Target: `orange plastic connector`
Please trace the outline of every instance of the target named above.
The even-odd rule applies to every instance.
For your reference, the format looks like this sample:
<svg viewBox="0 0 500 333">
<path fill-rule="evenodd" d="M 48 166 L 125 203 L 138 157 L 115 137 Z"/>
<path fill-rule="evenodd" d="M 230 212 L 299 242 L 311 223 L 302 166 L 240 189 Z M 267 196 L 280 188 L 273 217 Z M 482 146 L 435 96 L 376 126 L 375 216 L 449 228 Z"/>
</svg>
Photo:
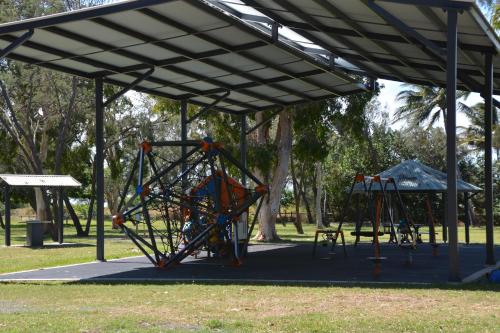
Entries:
<svg viewBox="0 0 500 333">
<path fill-rule="evenodd" d="M 263 185 L 265 184 L 261 185 L 260 185 L 255 188 L 255 191 L 259 193 L 268 193 L 269 191 L 268 185 Z"/>
<path fill-rule="evenodd" d="M 141 197 L 143 198 L 149 195 L 151 192 L 150 188 L 148 186 L 144 186 L 143 189 L 142 194 L 141 192 Z"/>
<path fill-rule="evenodd" d="M 200 143 L 202 151 L 207 152 L 211 149 L 212 145 L 212 144 L 206 141 L 201 141 Z"/>
<path fill-rule="evenodd" d="M 141 148 L 142 148 L 145 154 L 147 154 L 152 151 L 152 147 L 151 143 L 147 141 L 143 141 L 141 144 Z"/>
<path fill-rule="evenodd" d="M 241 267 L 242 263 L 242 260 L 240 259 L 234 258 L 232 261 L 231 265 L 234 267 Z"/>
<path fill-rule="evenodd" d="M 361 182 L 364 181 L 364 175 L 360 174 L 357 174 L 355 178 L 356 183 L 357 182 Z"/>
<path fill-rule="evenodd" d="M 165 268 L 166 264 L 166 261 L 164 259 L 160 259 L 157 265 L 158 268 Z"/>
<path fill-rule="evenodd" d="M 381 182 L 381 178 L 380 175 L 377 175 L 373 177 L 373 181 L 376 182 Z"/>
<path fill-rule="evenodd" d="M 125 221 L 123 215 L 119 214 L 118 215 L 114 215 L 112 218 L 112 221 L 113 227 L 118 227 L 123 225 Z"/>
</svg>

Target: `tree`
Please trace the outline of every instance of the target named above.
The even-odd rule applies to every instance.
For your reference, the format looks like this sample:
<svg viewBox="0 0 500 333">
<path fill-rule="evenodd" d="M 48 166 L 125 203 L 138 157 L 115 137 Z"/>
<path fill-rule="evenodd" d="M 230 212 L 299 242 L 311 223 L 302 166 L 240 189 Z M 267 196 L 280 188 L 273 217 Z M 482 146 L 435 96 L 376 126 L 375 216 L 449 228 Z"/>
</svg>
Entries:
<svg viewBox="0 0 500 333">
<path fill-rule="evenodd" d="M 446 89 L 432 87 L 422 86 L 407 85 L 407 89 L 400 92 L 397 96 L 397 100 L 405 104 L 396 110 L 394 123 L 402 120 L 409 121 L 413 124 L 419 126 L 425 123 L 428 123 L 428 128 L 433 126 L 442 118 L 444 122 L 445 131 L 447 131 L 447 110 Z M 469 92 L 457 91 L 457 99 L 467 98 Z M 463 111 L 467 106 L 460 102 L 457 105 L 457 111 Z"/>
<path fill-rule="evenodd" d="M 65 168 L 67 156 L 75 156 L 72 152 L 67 152 L 67 146 L 82 152 L 73 145 L 84 127 L 87 112 L 90 108 L 88 95 L 89 87 L 85 82 L 75 77 L 48 71 L 36 66 L 27 65 L 5 60 L 0 63 L 1 97 L 0 106 L 2 110 L 0 117 L 0 125 L 6 132 L 11 140 L 15 143 L 16 151 L 9 164 L 13 172 L 43 174 L 48 173 L 61 173 Z M 42 1 L 29 0 L 7 2 L 0 7 L 0 21 L 10 21 L 44 15 L 79 8 L 86 5 L 92 5 L 103 1 L 84 1 L 68 0 L 64 1 L 50 0 Z M 39 220 L 51 220 L 52 215 L 50 207 L 50 193 L 40 189 L 35 189 L 35 200 L 28 200 L 33 203 Z M 57 203 L 53 199 L 52 204 L 55 210 Z M 73 165 L 74 170 L 79 170 L 78 165 Z M 87 161 L 78 161 L 83 164 Z"/>
<path fill-rule="evenodd" d="M 459 127 L 462 131 L 460 138 L 461 144 L 466 145 L 476 151 L 484 151 L 485 133 L 485 120 L 484 103 L 479 103 L 471 107 L 467 107 L 463 110 L 470 122 L 470 125 L 466 127 Z M 499 158 L 500 142 L 500 131 L 498 125 L 493 125 L 493 147 L 496 151 L 497 159 Z M 494 122 L 497 123 L 496 108 L 494 111 Z"/>
<path fill-rule="evenodd" d="M 270 145 L 274 146 L 276 150 L 276 163 L 272 165 L 261 164 L 255 166 L 255 175 L 269 185 L 269 193 L 262 199 L 263 201 L 259 215 L 259 228 L 255 238 L 261 241 L 271 241 L 279 239 L 275 226 L 276 220 L 279 210 L 281 195 L 287 180 L 289 163 L 292 147 L 292 114 L 288 108 L 280 113 L 273 141 L 271 138 L 270 131 L 270 125 L 266 124 L 257 129 L 253 140 L 255 145 L 262 150 L 268 150 Z M 255 117 L 255 121 L 259 123 L 263 121 L 265 116 L 263 112 L 258 112 Z"/>
</svg>

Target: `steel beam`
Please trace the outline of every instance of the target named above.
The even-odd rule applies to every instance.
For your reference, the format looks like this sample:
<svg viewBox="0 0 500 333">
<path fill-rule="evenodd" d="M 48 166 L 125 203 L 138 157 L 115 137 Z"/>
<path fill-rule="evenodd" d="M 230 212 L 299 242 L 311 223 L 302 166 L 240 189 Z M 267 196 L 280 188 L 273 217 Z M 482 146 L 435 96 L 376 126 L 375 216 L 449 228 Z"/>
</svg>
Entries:
<svg viewBox="0 0 500 333">
<path fill-rule="evenodd" d="M 247 131 L 246 130 L 246 135 L 249 135 L 263 125 L 268 123 L 272 121 L 274 118 L 276 116 L 286 109 L 283 106 L 276 111 L 274 112 L 269 116 L 257 124 Z"/>
<path fill-rule="evenodd" d="M 246 132 L 247 126 L 247 117 L 246 115 L 242 115 L 240 121 L 240 161 L 241 165 L 247 168 L 247 136 Z M 247 182 L 246 173 L 242 171 L 241 174 L 241 183 L 245 188 L 247 184 Z"/>
<path fill-rule="evenodd" d="M 7 56 L 17 48 L 22 45 L 33 36 L 35 30 L 31 29 L 29 31 L 18 37 L 8 46 L 0 51 L 0 60 Z"/>
<path fill-rule="evenodd" d="M 181 141 L 187 141 L 188 131 L 187 124 L 188 126 L 187 117 L 187 112 L 188 104 L 186 100 L 182 100 L 180 109 L 181 117 Z M 182 180 L 182 186 L 183 194 L 187 189 L 188 185 L 187 180 L 187 175 L 184 173 L 187 169 L 186 156 L 187 158 L 187 146 L 183 145 L 181 148 L 182 163 L 181 164 L 181 171 L 183 175 Z"/>
<path fill-rule="evenodd" d="M 149 77 L 153 74 L 155 70 L 154 66 L 151 66 L 149 70 L 143 74 L 139 76 L 131 83 L 118 92 L 113 95 L 113 96 L 109 97 L 103 105 L 104 108 L 108 106 L 119 98 L 121 97 L 127 92 L 134 88 L 143 81 Z"/>
<path fill-rule="evenodd" d="M 143 9 L 141 12 L 158 21 L 168 25 L 174 26 L 180 30 L 188 34 L 196 34 L 197 37 L 229 52 L 234 52 L 251 61 L 262 64 L 268 67 L 285 74 L 291 79 L 298 79 L 322 89 L 329 91 L 329 89 L 328 87 L 320 83 L 304 77 L 297 75 L 291 71 L 287 70 L 272 63 L 263 58 L 244 50 L 233 49 L 234 47 L 206 34 L 201 34 L 188 26 L 182 24 L 156 12 L 148 9 Z M 228 68 L 227 64 L 223 67 L 222 66 L 221 62 L 206 58 L 204 62 L 215 67 Z M 254 76 L 249 77 L 249 73 L 244 74 L 252 81 L 258 78 Z M 274 88 L 283 90 L 287 88 L 280 85 Z M 330 91 L 333 94 L 337 94 L 340 92 L 334 91 Z M 325 71 L 325 68 L 318 68 L 318 70 Z M 249 27 L 245 26 L 245 30 L 246 32 Z M 234 71 L 234 67 L 231 71 L 230 72 Z M 222 17 L 227 20 L 225 16 Z M 231 90 L 235 90 L 233 87 Z"/>
<path fill-rule="evenodd" d="M 471 1 L 467 1 L 437 0 L 377 0 L 380 2 L 389 2 L 401 4 L 405 4 L 421 6 L 434 7 L 445 9 L 466 10 L 470 8 L 474 3 Z"/>
<path fill-rule="evenodd" d="M 448 38 L 446 48 L 444 48 L 422 35 L 382 7 L 375 3 L 375 0 L 362 0 L 366 5 L 370 9 L 389 24 L 409 39 L 413 39 L 422 47 L 422 51 L 437 61 L 437 64 L 444 69 L 448 66 L 447 56 L 448 56 L 447 52 L 450 48 L 457 47 L 457 53 L 458 51 L 458 32 L 457 35 L 457 42 L 450 45 L 451 42 Z M 458 76 L 464 85 L 467 86 L 470 91 L 480 91 L 478 83 L 467 75 L 461 72 L 456 71 Z M 425 2 L 420 4 L 425 6 Z M 452 11 L 457 9 L 449 9 Z"/>
<path fill-rule="evenodd" d="M 100 261 L 105 261 L 104 250 L 104 199 L 105 201 L 104 192 L 104 112 L 103 89 L 103 79 L 100 77 L 95 79 L 95 139 L 96 151 L 95 155 L 96 175 L 96 233 L 97 237 L 96 248 L 97 253 L 95 258 Z"/>
<path fill-rule="evenodd" d="M 494 244 L 494 231 L 493 208 L 493 184 L 492 161 L 492 153 L 493 149 L 492 144 L 493 103 L 492 95 L 493 93 L 493 62 L 491 54 L 486 54 L 485 59 L 485 73 L 485 90 L 484 94 L 485 106 L 485 164 L 484 168 L 485 176 L 485 201 L 486 223 L 486 264 L 491 265 L 495 265 Z"/>
<path fill-rule="evenodd" d="M 272 38 L 263 32 L 257 36 L 262 40 L 267 42 L 269 45 L 274 44 L 284 52 L 299 59 L 316 68 L 322 70 L 326 73 L 333 75 L 347 83 L 355 84 L 359 83 L 356 80 L 340 70 L 330 68 L 328 64 L 319 62 L 318 59 L 310 56 L 304 57 L 304 54 L 300 51 L 292 46 L 282 42 L 273 43 Z M 211 6 L 207 6 L 196 0 L 186 0 L 191 4 L 213 15 L 227 23 L 235 26 L 243 31 L 256 36 L 256 29 L 243 22 L 236 21 L 216 8 L 212 8 Z M 303 81 L 335 94 L 339 95 L 339 92 L 311 79 L 299 79 Z M 253 60 L 284 73 L 284 69 L 274 65 L 259 56 L 258 60 Z M 246 57 L 253 56 L 247 52 L 238 53 Z M 358 86 L 366 91 L 366 87 L 362 84 L 358 84 Z M 287 72 L 290 73 L 293 78 L 293 73 Z"/>
<path fill-rule="evenodd" d="M 222 85 L 219 81 L 202 76 L 194 72 L 177 67 L 171 66 L 168 67 L 163 64 L 148 57 L 123 49 L 117 49 L 108 44 L 99 41 L 58 27 L 51 27 L 46 30 L 67 38 L 76 40 L 80 42 L 103 50 L 104 52 L 108 52 L 122 56 L 142 64 L 147 64 L 151 66 L 164 67 L 169 70 L 178 74 L 189 76 L 196 81 L 205 81 L 218 86 Z M 79 56 L 63 51 L 57 49 L 34 43 L 29 43 L 30 47 L 50 53 L 53 53 L 64 58 L 69 58 L 111 71 L 120 73 L 122 71 L 119 67 L 81 56 Z M 180 84 L 150 76 L 146 80 L 149 82 L 155 83 L 162 87 L 173 87 L 179 90 L 184 91 L 198 95 L 208 95 L 214 93 L 221 93 L 228 89 L 231 90 L 237 90 L 229 84 L 225 87 L 207 91 L 202 91 Z M 242 92 L 259 100 L 264 98 L 262 95 L 249 92 Z M 232 104 L 244 106 L 245 105 L 235 100 L 231 100 Z M 138 78 L 142 74 L 130 73 L 128 75 Z"/>
<path fill-rule="evenodd" d="M 313 26 L 307 23 L 286 19 L 282 16 L 279 21 L 282 25 L 300 34 L 304 31 L 309 32 L 313 32 L 320 31 L 348 37 L 355 37 L 362 38 L 363 36 L 354 29 L 350 29 L 335 27 L 323 24 L 319 22 Z M 267 11 L 266 16 L 260 16 L 242 13 L 224 4 L 224 0 L 207 0 L 210 2 L 239 18 L 245 21 L 263 23 L 270 26 L 274 21 L 268 17 L 271 12 Z M 409 44 L 408 39 L 399 35 L 376 32 L 365 31 L 367 38 L 376 41 L 392 42 L 396 43 Z M 478 52 L 485 52 L 496 53 L 496 48 L 482 45 L 477 45 L 466 43 L 459 43 L 462 49 Z M 310 48 L 302 48 L 307 53 L 318 54 L 316 53 L 325 54 L 320 50 Z M 445 42 L 438 40 L 430 39 L 430 41 L 442 47 L 446 47 Z M 423 3 L 415 3 L 415 5 L 425 8 L 429 8 Z M 259 5 L 258 11 L 264 12 L 266 9 Z M 436 3 L 432 0 L 430 0 L 432 4 Z M 290 13 L 296 14 L 294 11 Z M 340 54 L 335 55 L 340 56 Z"/>
<path fill-rule="evenodd" d="M 458 218 L 457 189 L 457 174 L 456 133 L 456 114 L 457 69 L 458 15 L 457 11 L 450 9 L 448 12 L 448 25 L 447 38 L 448 42 L 447 57 L 447 134 L 447 222 L 449 233 L 449 240 L 448 244 L 449 256 L 449 281 L 460 281 L 460 271 L 457 222 Z"/>
<path fill-rule="evenodd" d="M 5 246 L 10 246 L 11 244 L 11 219 L 10 198 L 10 186 L 6 184 L 4 188 L 4 195 L 5 217 L 5 236 L 4 234 L 5 240 Z"/>
<path fill-rule="evenodd" d="M 227 90 L 225 93 L 215 100 L 210 104 L 203 108 L 203 109 L 193 116 L 186 120 L 187 125 L 188 124 L 202 116 L 208 112 L 219 103 L 229 96 L 231 92 L 230 90 Z"/>
</svg>

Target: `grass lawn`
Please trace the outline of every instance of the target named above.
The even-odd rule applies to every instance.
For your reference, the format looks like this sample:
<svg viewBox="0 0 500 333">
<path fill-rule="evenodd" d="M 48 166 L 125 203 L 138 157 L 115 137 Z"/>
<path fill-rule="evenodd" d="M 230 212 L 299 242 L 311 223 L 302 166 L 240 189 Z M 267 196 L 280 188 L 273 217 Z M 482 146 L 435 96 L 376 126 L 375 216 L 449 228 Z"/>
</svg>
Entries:
<svg viewBox="0 0 500 333">
<path fill-rule="evenodd" d="M 94 261 L 96 252 L 95 243 L 95 225 L 92 225 L 90 236 L 86 238 L 78 238 L 73 226 L 69 224 L 65 226 L 65 242 L 73 244 L 67 246 L 47 245 L 40 249 L 35 249 L 19 246 L 5 247 L 0 245 L 0 274 L 9 272 L 41 268 Z M 125 237 L 117 230 L 112 230 L 110 220 L 105 225 L 105 259 L 112 259 L 133 256 L 142 254 L 129 239 Z M 313 242 L 315 226 L 306 224 L 303 235 L 298 235 L 292 222 L 285 225 L 277 224 L 277 232 L 285 242 Z M 25 245 L 25 233 L 26 225 L 15 219 L 12 224 L 12 245 Z M 485 228 L 471 228 L 471 243 L 485 243 Z M 347 243 L 353 243 L 355 238 L 349 234 L 353 229 L 352 225 L 347 225 L 344 229 Z M 500 227 L 495 229 L 495 244 L 500 243 Z M 459 240 L 464 242 L 464 227 L 459 227 Z M 0 228 L 0 239 L 3 243 L 4 231 Z M 438 227 L 438 241 L 441 241 L 441 229 Z M 53 242 L 48 236 L 45 240 L 46 245 Z M 388 236 L 382 236 L 381 242 L 388 240 Z M 424 237 L 424 242 L 428 238 Z"/>
<path fill-rule="evenodd" d="M 500 332 L 500 288 L 486 290 L 478 286 L 460 287 L 465 289 L 378 287 L 305 287 L 238 285 L 155 284 L 146 285 L 136 284 L 109 285 L 90 284 L 0 284 L 0 332 L 331 332 Z"/>
<path fill-rule="evenodd" d="M 92 225 L 89 237 L 76 237 L 76 232 L 72 224 L 65 226 L 65 232 L 64 243 L 71 243 L 67 246 L 53 245 L 49 245 L 54 242 L 46 235 L 44 242 L 46 245 L 42 248 L 32 248 L 16 246 L 6 247 L 0 245 L 0 273 L 41 268 L 62 265 L 94 261 L 96 257 L 96 248 L 95 225 Z M 116 230 L 111 230 L 111 223 L 106 223 L 105 234 L 105 254 L 107 259 L 112 259 L 138 255 L 142 254 L 140 252 L 130 240 L 122 235 Z M 18 221 L 13 221 L 12 226 L 12 245 L 25 245 L 25 240 L 26 228 L 25 224 Z M 4 231 L 0 228 L 0 234 L 2 245 L 3 243 Z"/>
<path fill-rule="evenodd" d="M 292 286 L 185 284 L 103 284 L 81 283 L 0 283 L 0 332 L 247 332 L 492 332 L 500 332 L 500 286 L 486 285 L 435 286 L 431 287 L 373 286 L 334 286 L 330 287 Z M 31 249 L 23 247 L 0 247 L 0 272 L 5 272 L 92 261 L 95 259 L 95 235 L 93 229 L 90 238 L 75 238 L 73 226 L 67 226 L 65 241 L 77 244 L 69 247 L 48 246 L 42 249 Z M 132 243 L 106 224 L 106 257 L 110 259 L 140 254 Z M 305 225 L 305 235 L 297 235 L 293 224 L 276 226 L 283 241 L 312 242 L 315 226 Z M 19 245 L 24 243 L 25 225 L 18 222 L 13 224 L 13 243 Z M 471 235 L 472 242 L 484 243 L 484 228 L 473 228 Z M 346 232 L 348 243 L 353 241 L 348 225 Z M 500 231 L 497 227 L 495 239 L 498 243 Z M 460 228 L 461 236 L 463 241 L 463 228 Z"/>
</svg>

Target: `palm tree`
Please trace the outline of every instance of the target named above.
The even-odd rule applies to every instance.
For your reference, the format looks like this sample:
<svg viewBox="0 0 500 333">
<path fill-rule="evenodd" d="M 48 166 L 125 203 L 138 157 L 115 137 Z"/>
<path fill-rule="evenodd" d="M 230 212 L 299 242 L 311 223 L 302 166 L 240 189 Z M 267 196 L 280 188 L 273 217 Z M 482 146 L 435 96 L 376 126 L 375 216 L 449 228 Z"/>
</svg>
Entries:
<svg viewBox="0 0 500 333">
<path fill-rule="evenodd" d="M 462 144 L 468 145 L 473 147 L 473 150 L 480 151 L 484 151 L 485 133 L 484 127 L 485 123 L 484 104 L 482 102 L 470 107 L 463 108 L 463 111 L 471 123 L 468 127 L 458 127 L 461 129 L 460 142 Z M 500 150 L 500 125 L 493 125 L 493 147 L 496 151 L 497 159 L 499 158 Z M 496 110 L 495 108 L 494 117 L 494 123 L 496 123 Z"/>
<path fill-rule="evenodd" d="M 394 123 L 405 119 L 406 120 L 415 125 L 420 125 L 427 123 L 429 128 L 436 124 L 441 117 L 443 118 L 446 134 L 447 132 L 447 112 L 446 89 L 423 86 L 406 85 L 407 89 L 401 91 L 397 96 L 397 100 L 404 103 L 404 105 L 396 110 Z M 457 91 L 457 99 L 467 98 L 469 93 L 461 91 Z M 460 102 L 457 105 L 457 111 L 463 111 L 467 106 Z"/>
</svg>

